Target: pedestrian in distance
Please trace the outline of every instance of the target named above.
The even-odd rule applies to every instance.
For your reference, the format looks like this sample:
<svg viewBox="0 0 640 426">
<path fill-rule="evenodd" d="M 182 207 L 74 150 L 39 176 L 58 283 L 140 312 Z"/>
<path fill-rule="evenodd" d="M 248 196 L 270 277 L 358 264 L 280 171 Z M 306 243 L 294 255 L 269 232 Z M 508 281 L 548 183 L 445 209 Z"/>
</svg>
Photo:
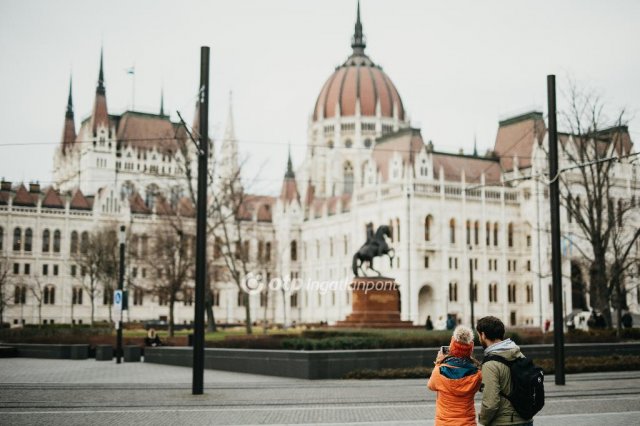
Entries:
<svg viewBox="0 0 640 426">
<path fill-rule="evenodd" d="M 519 347 L 510 338 L 504 339 L 505 327 L 501 320 L 495 317 L 489 316 L 480 319 L 476 327 L 481 345 L 484 349 L 484 357 L 482 367 L 483 395 L 479 419 L 479 423 L 483 425 L 510 425 L 533 426 L 533 416 L 544 406 L 544 391 L 542 370 L 536 366 L 522 354 Z"/>
<path fill-rule="evenodd" d="M 472 330 L 465 326 L 458 326 L 453 333 L 449 347 L 442 347 L 437 355 L 434 368 L 427 384 L 429 389 L 437 392 L 435 426 L 463 426 L 476 425 L 476 414 L 474 404 L 474 397 L 481 385 L 482 379 L 479 362 L 472 357 L 474 335 Z"/>
<path fill-rule="evenodd" d="M 434 327 L 430 316 L 429 314 L 426 320 L 425 327 L 425 329 L 428 331 L 430 331 L 434 329 Z"/>
</svg>

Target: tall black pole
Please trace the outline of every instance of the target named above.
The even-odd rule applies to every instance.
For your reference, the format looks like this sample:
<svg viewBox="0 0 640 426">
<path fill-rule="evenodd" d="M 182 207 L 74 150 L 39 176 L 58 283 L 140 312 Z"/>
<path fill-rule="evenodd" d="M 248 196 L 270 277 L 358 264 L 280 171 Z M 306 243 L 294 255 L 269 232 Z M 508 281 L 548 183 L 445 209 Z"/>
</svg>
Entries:
<svg viewBox="0 0 640 426">
<path fill-rule="evenodd" d="M 206 46 L 201 46 L 201 67 L 199 105 L 199 125 L 198 180 L 197 196 L 196 267 L 195 303 L 194 325 L 192 394 L 197 395 L 203 394 L 204 359 L 205 303 L 206 268 L 206 214 L 208 169 L 207 165 L 209 152 L 208 129 L 209 81 L 209 65 L 210 49 Z"/>
<path fill-rule="evenodd" d="M 118 290 L 123 291 L 123 289 L 125 266 L 125 227 L 123 224 L 120 228 L 119 239 L 119 267 Z M 122 294 L 122 302 L 119 314 L 117 333 L 116 350 L 116 362 L 120 365 L 122 356 L 123 342 L 122 329 L 123 325 L 122 322 L 124 303 L 124 298 Z"/>
<path fill-rule="evenodd" d="M 469 260 L 470 281 L 469 288 L 470 298 L 471 316 L 470 320 L 472 329 L 475 329 L 474 312 L 475 293 L 474 289 L 473 262 L 473 258 L 470 257 Z"/>
<path fill-rule="evenodd" d="M 555 75 L 547 75 L 548 102 L 549 144 L 549 176 L 551 181 L 550 186 L 551 228 L 552 263 L 553 301 L 554 325 L 554 349 L 555 381 L 556 385 L 565 385 L 565 379 L 564 366 L 565 362 L 564 351 L 564 323 L 562 309 L 562 281 L 561 268 L 559 198 L 558 159 L 555 79 Z"/>
</svg>

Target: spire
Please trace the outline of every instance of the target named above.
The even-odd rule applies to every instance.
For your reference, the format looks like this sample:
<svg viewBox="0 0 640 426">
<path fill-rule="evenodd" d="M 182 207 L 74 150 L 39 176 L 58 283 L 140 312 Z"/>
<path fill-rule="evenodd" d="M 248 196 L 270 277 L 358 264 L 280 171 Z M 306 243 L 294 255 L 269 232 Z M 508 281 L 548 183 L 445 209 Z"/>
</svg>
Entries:
<svg viewBox="0 0 640 426">
<path fill-rule="evenodd" d="M 295 178 L 295 174 L 293 170 L 292 163 L 290 146 L 289 144 L 288 159 L 287 166 L 287 170 L 285 174 L 285 179 L 291 179 Z"/>
<path fill-rule="evenodd" d="M 285 203 L 287 205 L 294 201 L 300 202 L 300 196 L 297 188 L 297 184 L 295 179 L 295 175 L 293 171 L 291 156 L 290 147 L 289 148 L 287 167 L 287 171 L 285 174 L 281 191 L 280 197 Z"/>
<path fill-rule="evenodd" d="M 75 142 L 76 136 L 74 116 L 73 108 L 72 93 L 72 78 L 70 75 L 69 86 L 69 92 L 68 99 L 65 116 L 65 121 L 63 129 L 62 142 L 62 149 L 63 155 L 69 147 Z"/>
<path fill-rule="evenodd" d="M 67 105 L 66 112 L 66 118 L 74 118 L 73 106 L 72 95 L 72 75 L 70 75 L 69 86 L 69 92 Z"/>
<path fill-rule="evenodd" d="M 106 93 L 104 83 L 103 58 L 103 48 L 101 48 L 100 61 L 100 66 L 97 86 L 92 117 L 92 131 L 95 136 L 97 133 L 98 126 L 103 126 L 108 129 L 109 125 L 109 121 L 106 98 Z"/>
<path fill-rule="evenodd" d="M 366 42 L 362 30 L 362 26 L 360 18 L 360 4 L 359 0 L 358 0 L 357 9 L 357 20 L 355 24 L 354 35 L 352 39 L 351 47 L 353 48 L 353 55 L 364 55 L 364 50 L 366 46 Z"/>
<path fill-rule="evenodd" d="M 160 107 L 160 116 L 164 116 L 164 99 L 163 88 L 161 88 L 161 92 Z"/>
<path fill-rule="evenodd" d="M 229 107 L 225 131 L 220 152 L 220 164 L 219 168 L 220 172 L 220 176 L 224 179 L 228 179 L 239 183 L 238 178 L 239 173 L 238 150 L 233 121 L 232 98 L 232 94 L 230 91 L 229 96 Z"/>
<path fill-rule="evenodd" d="M 475 133 L 474 135 L 474 143 L 473 156 L 477 157 L 478 156 L 477 145 L 477 139 Z"/>
<path fill-rule="evenodd" d="M 103 47 L 101 47 L 100 62 L 99 74 L 98 78 L 97 89 L 97 93 L 104 94 L 105 92 L 104 82 L 103 61 Z"/>
</svg>

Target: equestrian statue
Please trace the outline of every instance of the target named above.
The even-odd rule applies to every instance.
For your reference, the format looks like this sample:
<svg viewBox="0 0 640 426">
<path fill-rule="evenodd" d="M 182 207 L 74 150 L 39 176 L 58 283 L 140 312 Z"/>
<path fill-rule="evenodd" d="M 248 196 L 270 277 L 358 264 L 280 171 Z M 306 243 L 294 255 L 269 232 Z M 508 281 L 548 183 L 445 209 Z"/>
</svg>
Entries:
<svg viewBox="0 0 640 426">
<path fill-rule="evenodd" d="M 365 244 L 354 254 L 352 264 L 352 269 L 355 276 L 366 276 L 366 272 L 363 266 L 366 261 L 367 265 L 367 270 L 371 270 L 381 276 L 380 272 L 373 268 L 373 258 L 385 255 L 389 257 L 391 267 L 392 261 L 395 253 L 393 248 L 388 245 L 384 237 L 386 236 L 391 238 L 391 230 L 389 226 L 385 225 L 380 225 L 374 235 L 372 223 L 367 223 L 367 239 Z M 357 272 L 363 273 L 361 275 Z"/>
</svg>

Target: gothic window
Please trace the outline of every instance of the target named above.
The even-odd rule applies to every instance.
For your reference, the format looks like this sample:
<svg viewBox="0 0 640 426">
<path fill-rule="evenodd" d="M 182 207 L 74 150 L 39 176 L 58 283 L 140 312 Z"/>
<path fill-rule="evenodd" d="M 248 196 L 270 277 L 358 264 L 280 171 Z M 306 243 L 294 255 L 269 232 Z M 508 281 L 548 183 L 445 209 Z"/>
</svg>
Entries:
<svg viewBox="0 0 640 426">
<path fill-rule="evenodd" d="M 3 249 L 4 232 L 4 228 L 2 227 L 0 227 L 0 251 L 4 250 Z"/>
<path fill-rule="evenodd" d="M 487 222 L 486 225 L 486 231 L 485 229 L 486 237 L 486 245 L 487 247 L 490 246 L 491 229 L 491 225 L 490 222 Z"/>
<path fill-rule="evenodd" d="M 347 148 L 351 148 L 352 146 L 352 141 L 351 139 L 347 139 L 345 142 L 345 147 Z"/>
<path fill-rule="evenodd" d="M 493 235 L 494 246 L 498 246 L 498 234 L 499 230 L 498 226 L 499 226 L 497 222 L 495 224 L 494 222 Z"/>
<path fill-rule="evenodd" d="M 113 290 L 107 287 L 103 289 L 103 305 L 107 305 L 111 306 L 113 303 Z"/>
<path fill-rule="evenodd" d="M 26 303 L 26 299 L 27 287 L 24 285 L 19 285 L 15 287 L 14 294 L 14 303 L 17 304 L 24 304 Z"/>
<path fill-rule="evenodd" d="M 508 226 L 508 247 L 513 247 L 514 245 L 514 234 L 513 223 L 509 223 Z"/>
<path fill-rule="evenodd" d="M 343 170 L 344 189 L 343 193 L 352 193 L 353 191 L 354 179 L 354 175 L 353 168 L 350 162 L 347 161 L 344 165 Z"/>
<path fill-rule="evenodd" d="M 424 236 L 426 242 L 431 240 L 431 227 L 433 220 L 432 216 L 428 215 L 425 219 L 425 232 Z"/>
<path fill-rule="evenodd" d="M 30 252 L 32 251 L 33 233 L 32 229 L 28 227 L 25 231 L 25 235 L 24 250 L 26 252 Z"/>
<path fill-rule="evenodd" d="M 56 253 L 60 253 L 61 241 L 61 234 L 60 230 L 56 230 L 54 231 L 53 244 L 53 252 Z"/>
<path fill-rule="evenodd" d="M 475 245 L 479 245 L 479 228 L 480 226 L 479 221 L 475 221 L 474 226 L 474 243 Z"/>
<path fill-rule="evenodd" d="M 153 209 L 155 202 L 156 196 L 158 195 L 159 191 L 157 185 L 153 184 L 147 186 L 145 194 L 145 203 L 149 209 Z"/>
<path fill-rule="evenodd" d="M 184 306 L 192 306 L 193 304 L 193 293 L 192 289 L 185 289 L 183 292 L 183 298 Z"/>
<path fill-rule="evenodd" d="M 399 218 L 396 218 L 395 223 L 396 223 L 397 241 L 398 242 L 400 242 L 400 235 L 401 237 L 400 228 L 400 222 Z"/>
<path fill-rule="evenodd" d="M 212 293 L 212 302 L 213 306 L 220 306 L 220 293 L 218 290 L 214 290 Z"/>
<path fill-rule="evenodd" d="M 261 241 L 258 241 L 257 257 L 258 261 L 262 261 L 263 260 L 264 250 L 264 242 L 260 240 Z M 219 254 L 218 252 L 218 256 L 219 258 Z"/>
<path fill-rule="evenodd" d="M 82 305 L 83 301 L 82 302 L 83 295 L 83 291 L 82 287 L 73 287 L 72 292 L 72 304 L 75 305 Z"/>
<path fill-rule="evenodd" d="M 469 245 L 471 244 L 471 221 L 467 220 L 466 223 L 466 244 Z"/>
<path fill-rule="evenodd" d="M 47 305 L 51 305 L 55 304 L 55 287 L 51 285 L 47 285 L 44 289 L 43 294 L 43 304 Z"/>
<path fill-rule="evenodd" d="M 76 231 L 72 231 L 71 235 L 70 250 L 71 254 L 76 254 L 78 251 L 78 232 Z"/>
<path fill-rule="evenodd" d="M 297 308 L 298 306 L 298 292 L 295 292 L 290 295 L 290 307 L 293 308 Z"/>
<path fill-rule="evenodd" d="M 237 296 L 237 306 L 239 307 L 243 307 L 246 305 L 245 298 L 245 297 L 247 294 L 242 291 L 238 291 Z"/>
<path fill-rule="evenodd" d="M 291 261 L 297 261 L 298 256 L 297 253 L 297 241 L 293 240 L 290 244 L 290 255 Z"/>
<path fill-rule="evenodd" d="M 81 235 L 80 246 L 80 250 L 81 254 L 87 254 L 88 250 L 89 242 L 89 236 L 87 231 L 83 231 Z"/>
<path fill-rule="evenodd" d="M 43 232 L 42 241 L 42 252 L 47 254 L 50 250 L 50 230 L 46 228 Z"/>
<path fill-rule="evenodd" d="M 265 245 L 265 261 L 269 262 L 271 259 L 271 243 L 269 242 L 268 241 Z"/>
<path fill-rule="evenodd" d="M 364 145 L 366 148 L 370 148 L 372 146 L 372 142 L 370 138 L 369 140 L 368 138 L 364 140 Z"/>
<path fill-rule="evenodd" d="M 449 284 L 449 301 L 452 302 L 457 302 L 458 298 L 457 285 L 457 283 L 452 282 L 450 283 Z"/>
<path fill-rule="evenodd" d="M 327 143 L 327 147 L 330 149 L 333 149 L 334 148 L 334 144 L 332 140 L 329 140 Z"/>
<path fill-rule="evenodd" d="M 450 242 L 451 244 L 455 244 L 455 237 L 456 239 L 455 232 L 455 219 L 451 218 L 453 219 L 450 219 L 449 227 L 450 229 Z"/>
<path fill-rule="evenodd" d="M 143 234 L 141 237 L 141 256 L 145 257 L 148 253 L 148 236 Z"/>
</svg>

